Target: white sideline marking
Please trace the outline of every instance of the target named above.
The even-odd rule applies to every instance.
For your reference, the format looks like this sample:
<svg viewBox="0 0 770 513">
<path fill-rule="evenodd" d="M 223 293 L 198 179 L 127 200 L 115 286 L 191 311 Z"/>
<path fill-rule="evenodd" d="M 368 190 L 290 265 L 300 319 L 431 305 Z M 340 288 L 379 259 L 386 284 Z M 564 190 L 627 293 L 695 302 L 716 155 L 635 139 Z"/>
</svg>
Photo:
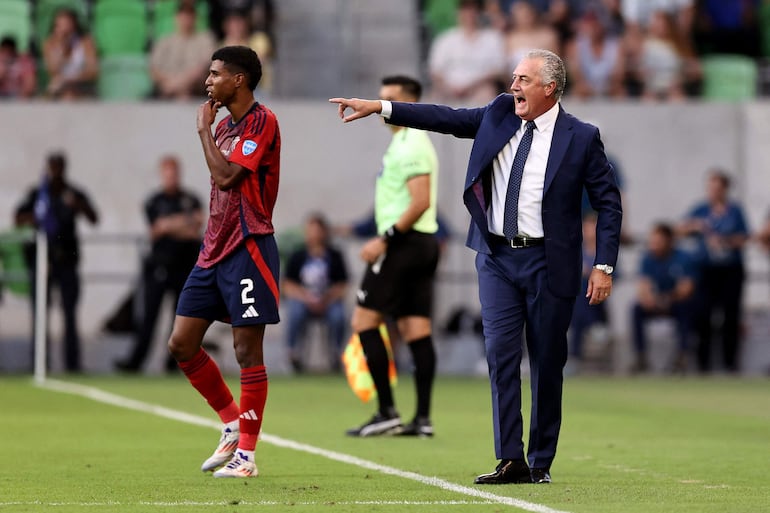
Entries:
<svg viewBox="0 0 770 513">
<path fill-rule="evenodd" d="M 464 505 L 488 505 L 496 503 L 489 501 L 466 501 L 458 500 L 456 501 L 332 501 L 324 502 L 302 501 L 289 501 L 285 502 L 273 501 L 181 501 L 177 502 L 159 501 L 140 501 L 135 503 L 114 501 L 100 502 L 52 502 L 34 501 L 24 502 L 20 501 L 14 502 L 0 502 L 0 507 L 17 506 L 66 506 L 89 507 L 122 506 L 137 506 L 135 505 L 162 507 L 196 507 L 229 506 L 237 505 L 242 506 L 309 506 L 322 505 L 326 506 L 335 505 L 375 505 L 382 506 L 397 505 L 443 506 Z"/>
<path fill-rule="evenodd" d="M 569 513 L 565 511 L 556 510 L 543 505 L 505 496 L 498 495 L 478 489 L 453 483 L 436 477 L 430 477 L 365 460 L 354 456 L 329 450 L 263 433 L 259 434 L 261 441 L 277 446 L 308 453 L 382 473 L 399 477 L 460 494 L 514 507 L 534 513 Z M 93 387 L 49 379 L 38 385 L 54 391 L 82 396 L 99 402 L 147 413 L 195 425 L 221 430 L 221 422 L 216 421 L 181 411 L 116 395 Z"/>
</svg>

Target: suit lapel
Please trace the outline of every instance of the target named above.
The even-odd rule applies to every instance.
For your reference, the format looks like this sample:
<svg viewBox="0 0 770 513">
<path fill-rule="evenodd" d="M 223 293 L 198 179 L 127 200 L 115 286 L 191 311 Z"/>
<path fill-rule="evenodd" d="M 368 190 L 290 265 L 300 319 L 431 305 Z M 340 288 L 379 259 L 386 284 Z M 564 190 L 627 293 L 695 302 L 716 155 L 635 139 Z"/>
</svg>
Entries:
<svg viewBox="0 0 770 513">
<path fill-rule="evenodd" d="M 570 123 L 561 106 L 560 106 L 554 129 L 546 170 L 543 194 L 545 196 L 559 169 L 569 146 L 573 135 L 571 123 Z"/>
<path fill-rule="evenodd" d="M 478 134 L 470 158 L 469 169 L 474 171 L 467 176 L 465 188 L 470 188 L 474 182 L 481 179 L 481 174 L 490 164 L 519 128 L 521 124 L 521 119 L 513 113 L 512 97 L 510 102 L 501 102 L 495 112 L 489 112 L 494 121 L 487 128 Z"/>
</svg>

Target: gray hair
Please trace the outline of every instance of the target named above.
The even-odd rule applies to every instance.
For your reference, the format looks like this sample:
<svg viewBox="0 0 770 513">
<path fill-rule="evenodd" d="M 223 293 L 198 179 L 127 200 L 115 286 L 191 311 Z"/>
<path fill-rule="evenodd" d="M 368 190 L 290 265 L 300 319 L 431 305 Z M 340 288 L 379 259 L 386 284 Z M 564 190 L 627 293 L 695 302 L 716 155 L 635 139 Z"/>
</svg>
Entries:
<svg viewBox="0 0 770 513">
<path fill-rule="evenodd" d="M 560 99 L 565 89 L 566 81 L 566 71 L 565 66 L 561 58 L 553 52 L 543 49 L 534 49 L 527 52 L 524 58 L 531 59 L 540 59 L 542 63 L 540 70 L 540 77 L 543 84 L 554 82 L 556 86 L 555 93 L 555 97 L 557 101 Z"/>
</svg>

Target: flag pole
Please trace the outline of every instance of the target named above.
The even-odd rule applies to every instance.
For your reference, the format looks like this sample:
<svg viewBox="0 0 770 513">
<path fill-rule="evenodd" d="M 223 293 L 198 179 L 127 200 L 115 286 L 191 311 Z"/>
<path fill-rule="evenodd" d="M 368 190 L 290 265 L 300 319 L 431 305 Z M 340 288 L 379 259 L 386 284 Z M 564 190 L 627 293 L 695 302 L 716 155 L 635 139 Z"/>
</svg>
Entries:
<svg viewBox="0 0 770 513">
<path fill-rule="evenodd" d="M 48 239 L 45 229 L 39 228 L 36 232 L 35 292 L 34 321 L 34 378 L 36 383 L 42 384 L 46 378 L 47 346 L 46 342 L 47 330 L 48 254 Z"/>
</svg>

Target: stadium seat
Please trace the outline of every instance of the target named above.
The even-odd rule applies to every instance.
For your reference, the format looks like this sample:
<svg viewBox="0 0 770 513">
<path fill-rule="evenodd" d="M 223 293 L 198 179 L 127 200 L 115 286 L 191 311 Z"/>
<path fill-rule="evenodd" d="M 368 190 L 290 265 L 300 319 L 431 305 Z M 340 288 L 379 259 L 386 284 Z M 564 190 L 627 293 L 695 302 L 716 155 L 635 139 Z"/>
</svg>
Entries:
<svg viewBox="0 0 770 513">
<path fill-rule="evenodd" d="M 31 22 L 31 12 L 30 5 L 27 0 L 6 0 L 0 3 L 0 37 L 12 36 L 15 40 L 18 48 L 22 53 L 28 50 L 32 31 Z"/>
<path fill-rule="evenodd" d="M 179 0 L 156 0 L 153 9 L 152 38 L 158 38 L 172 33 L 176 30 L 175 21 L 175 17 Z M 209 28 L 209 4 L 205 1 L 198 1 L 196 4 L 196 26 L 198 30 L 204 30 Z"/>
<path fill-rule="evenodd" d="M 42 43 L 49 34 L 56 11 L 64 8 L 69 9 L 77 13 L 80 23 L 90 33 L 87 23 L 88 8 L 86 0 L 38 0 L 36 5 L 34 19 L 35 39 L 41 49 Z"/>
<path fill-rule="evenodd" d="M 152 91 L 152 84 L 149 74 L 147 59 L 145 55 L 114 55 L 103 57 L 100 62 L 100 71 L 98 85 L 99 97 L 104 100 L 113 101 L 129 101 L 145 99 Z"/>
<path fill-rule="evenodd" d="M 93 22 L 94 34 L 98 51 L 101 56 L 122 55 L 138 55 L 146 52 L 148 37 L 147 9 L 144 0 L 100 0 L 94 5 Z"/>
<path fill-rule="evenodd" d="M 720 54 L 702 56 L 703 78 L 703 95 L 706 100 L 740 101 L 755 98 L 757 93 L 758 71 L 756 62 L 751 58 L 742 55 Z"/>
<path fill-rule="evenodd" d="M 425 24 L 429 30 L 431 37 L 435 37 L 442 32 L 456 25 L 456 14 L 459 0 L 427 0 L 426 6 L 424 12 L 423 17 Z"/>
</svg>

